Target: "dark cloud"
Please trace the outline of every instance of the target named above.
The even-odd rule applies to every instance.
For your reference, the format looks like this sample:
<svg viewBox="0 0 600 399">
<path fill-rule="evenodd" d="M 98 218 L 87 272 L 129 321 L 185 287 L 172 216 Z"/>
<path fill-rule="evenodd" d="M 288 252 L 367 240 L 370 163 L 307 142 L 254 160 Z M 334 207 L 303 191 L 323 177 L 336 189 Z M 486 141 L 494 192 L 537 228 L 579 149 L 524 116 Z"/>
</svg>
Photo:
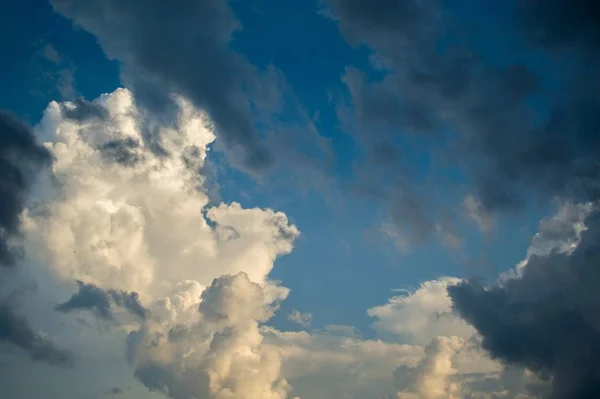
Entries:
<svg viewBox="0 0 600 399">
<path fill-rule="evenodd" d="M 422 140 L 422 151 L 429 152 L 433 142 L 445 148 L 449 160 L 461 166 L 475 183 L 475 190 L 485 211 L 515 210 L 526 204 L 527 194 L 532 192 L 543 198 L 557 195 L 578 200 L 593 200 L 599 195 L 600 117 L 600 65 L 598 53 L 598 4 L 583 0 L 573 2 L 532 0 L 505 3 L 498 19 L 491 8 L 485 17 L 497 32 L 466 28 L 470 22 L 461 20 L 461 14 L 443 6 L 440 1 L 327 0 L 342 33 L 352 44 L 368 46 L 373 52 L 372 65 L 380 78 L 369 78 L 361 71 L 349 67 L 343 79 L 349 94 L 349 104 L 340 105 L 340 116 L 372 158 L 379 158 L 383 147 L 386 162 L 378 164 L 379 171 L 394 179 L 407 176 L 398 162 L 413 151 L 406 140 Z M 415 195 L 411 187 L 413 182 L 401 184 L 403 196 Z M 489 54 L 495 50 L 506 53 L 501 60 Z"/>
<path fill-rule="evenodd" d="M 4 342 L 9 343 L 20 348 L 24 351 L 35 361 L 44 361 L 56 366 L 67 367 L 72 367 L 74 361 L 72 353 L 66 350 L 60 350 L 55 347 L 53 343 L 36 332 L 32 329 L 25 318 L 16 314 L 12 307 L 6 303 L 0 304 L 0 342 Z"/>
<path fill-rule="evenodd" d="M 600 306 L 600 270 L 597 265 L 600 258 L 600 211 L 595 210 L 586 217 L 585 224 L 587 228 L 581 235 L 581 242 L 571 254 L 555 250 L 546 256 L 532 254 L 523 270 L 521 278 L 509 280 L 503 284 L 487 288 L 475 282 L 466 282 L 448 288 L 455 310 L 481 334 L 483 347 L 494 357 L 506 363 L 526 367 L 543 375 L 552 375 L 553 392 L 547 397 L 554 399 L 590 399 L 600 397 L 600 319 L 597 310 Z M 565 228 L 565 240 L 569 241 L 571 233 Z"/>
<path fill-rule="evenodd" d="M 112 140 L 102 145 L 100 149 L 101 153 L 108 159 L 125 166 L 132 166 L 138 163 L 140 159 L 140 155 L 136 151 L 141 144 L 134 138 L 127 138 L 125 139 Z"/>
<path fill-rule="evenodd" d="M 50 153 L 43 147 L 38 145 L 30 128 L 10 113 L 0 110 L 0 265 L 13 264 L 16 250 L 10 241 L 12 237 L 19 234 L 20 226 L 20 215 L 24 207 L 26 196 L 36 172 L 42 167 L 51 163 L 52 159 Z"/>
<path fill-rule="evenodd" d="M 112 319 L 114 316 L 111 308 L 113 304 L 124 308 L 131 313 L 143 319 L 147 317 L 148 310 L 143 307 L 139 301 L 138 294 L 134 292 L 129 293 L 119 290 L 104 290 L 93 284 L 88 284 L 78 281 L 79 289 L 69 300 L 57 306 L 55 309 L 61 312 L 70 312 L 74 310 L 87 310 L 91 311 L 97 316 L 106 319 Z"/>
<path fill-rule="evenodd" d="M 257 71 L 239 54 L 230 49 L 231 36 L 240 26 L 225 0 L 188 1 L 184 0 L 169 1 L 155 0 L 141 2 L 133 0 L 52 0 L 54 9 L 96 36 L 108 56 L 119 60 L 122 64 L 123 81 L 134 93 L 138 102 L 158 117 L 168 115 L 173 106 L 172 99 L 168 96 L 173 92 L 182 94 L 192 100 L 195 105 L 208 112 L 214 122 L 217 133 L 224 144 L 242 158 L 244 166 L 253 170 L 261 170 L 271 163 L 271 156 L 262 144 L 250 108 L 268 106 L 270 96 L 277 91 L 276 82 Z"/>
<path fill-rule="evenodd" d="M 93 119 L 106 120 L 108 117 L 108 111 L 101 105 L 90 102 L 85 99 L 80 97 L 72 100 L 68 102 L 60 103 L 61 111 L 64 118 L 74 120 L 78 122 L 84 122 Z"/>
</svg>

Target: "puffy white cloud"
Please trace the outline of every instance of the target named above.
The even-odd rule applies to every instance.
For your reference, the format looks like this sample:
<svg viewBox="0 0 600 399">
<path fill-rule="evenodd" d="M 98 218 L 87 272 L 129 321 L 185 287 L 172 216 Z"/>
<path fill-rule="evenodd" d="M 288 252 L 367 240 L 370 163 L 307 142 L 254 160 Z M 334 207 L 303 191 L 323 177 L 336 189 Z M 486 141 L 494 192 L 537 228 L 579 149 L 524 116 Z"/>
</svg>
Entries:
<svg viewBox="0 0 600 399">
<path fill-rule="evenodd" d="M 123 88 L 90 102 L 51 103 L 35 132 L 55 158 L 52 168 L 37 188 L 23 218 L 25 245 L 29 258 L 25 269 L 31 278 L 44 282 L 44 301 L 55 304 L 67 301 L 75 289 L 75 280 L 104 289 L 138 293 L 140 302 L 151 311 L 147 320 L 121 325 L 124 330 L 97 332 L 103 336 L 86 337 L 80 332 L 101 322 L 83 313 L 80 324 L 63 316 L 67 324 L 53 328 L 56 334 L 67 337 L 84 358 L 97 356 L 98 352 L 123 355 L 124 335 L 129 332 L 127 355 L 139 380 L 149 388 L 175 398 L 287 398 L 291 389 L 280 373 L 280 359 L 276 351 L 263 346 L 259 325 L 270 318 L 279 301 L 288 295 L 289 290 L 270 281 L 268 276 L 277 257 L 289 253 L 299 232 L 288 220 L 285 214 L 267 209 L 246 209 L 237 203 L 210 205 L 203 174 L 207 152 L 215 137 L 207 116 L 178 98 L 179 112 L 169 121 L 153 119 L 152 115 L 138 110 L 130 92 Z M 159 132 L 160 141 L 148 137 L 148 126 Z M 42 316 L 36 319 L 42 324 L 53 322 Z"/>
<path fill-rule="evenodd" d="M 128 341 L 130 360 L 136 364 L 138 378 L 150 389 L 160 391 L 176 399 L 203 397 L 226 399 L 261 398 L 270 399 L 287 398 L 291 388 L 285 379 L 281 377 L 280 358 L 277 352 L 262 344 L 263 337 L 259 329 L 259 322 L 267 321 L 271 317 L 273 309 L 267 302 L 262 288 L 259 284 L 250 281 L 245 272 L 234 275 L 226 275 L 218 278 L 204 291 L 194 307 L 199 311 L 196 319 L 183 324 L 162 320 L 154 320 L 144 324 L 140 330 L 131 334 Z M 190 308 L 190 304 L 185 301 L 180 301 L 183 312 Z M 195 287 L 188 287 L 193 291 Z"/>
<path fill-rule="evenodd" d="M 380 333 L 392 334 L 403 338 L 407 342 L 424 345 L 429 344 L 436 336 L 450 336 L 455 335 L 464 338 L 468 338 L 474 334 L 475 330 L 461 319 L 452 313 L 452 304 L 446 289 L 449 285 L 458 283 L 461 279 L 447 277 L 436 280 L 427 281 L 421 284 L 419 288 L 412 292 L 406 292 L 402 295 L 392 297 L 387 304 L 368 309 L 368 314 L 376 319 L 374 326 Z"/>
<path fill-rule="evenodd" d="M 454 336 L 449 337 L 438 337 L 433 340 L 431 344 L 426 347 L 424 357 L 415 368 L 405 367 L 396 369 L 396 382 L 400 388 L 397 394 L 397 399 L 458 399 L 461 389 L 460 383 L 452 381 L 450 377 L 456 374 L 457 371 L 453 364 L 453 358 L 457 351 L 461 349 L 464 344 L 463 340 Z"/>
<path fill-rule="evenodd" d="M 179 99 L 180 112 L 173 122 L 160 127 L 161 147 L 170 155 L 164 156 L 155 153 L 145 139 L 143 127 L 158 122 L 137 110 L 133 97 L 127 90 L 121 89 L 97 99 L 94 104 L 106 109 L 105 117 L 82 120 L 65 118 L 63 109 L 75 107 L 74 103 L 63 105 L 50 103 L 38 130 L 56 159 L 52 174 L 43 190 L 38 190 L 39 209 L 29 211 L 24 219 L 30 252 L 47 262 L 60 277 L 70 280 L 76 279 L 102 286 L 138 292 L 143 301 L 163 297 L 182 281 L 195 281 L 205 286 L 222 274 L 247 273 L 252 281 L 264 283 L 276 257 L 290 252 L 299 230 L 289 224 L 285 215 L 271 210 L 245 209 L 236 203 L 208 207 L 209 199 L 206 192 L 200 189 L 204 178 L 199 172 L 214 136 L 206 116 Z M 192 165 L 187 154 L 194 154 Z"/>
</svg>

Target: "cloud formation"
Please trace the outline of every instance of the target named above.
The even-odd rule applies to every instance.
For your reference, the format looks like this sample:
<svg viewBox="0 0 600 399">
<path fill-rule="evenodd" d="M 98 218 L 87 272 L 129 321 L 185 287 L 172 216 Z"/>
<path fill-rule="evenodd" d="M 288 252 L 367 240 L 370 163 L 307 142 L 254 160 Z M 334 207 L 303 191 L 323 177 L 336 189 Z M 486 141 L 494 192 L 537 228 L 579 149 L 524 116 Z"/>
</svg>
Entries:
<svg viewBox="0 0 600 399">
<path fill-rule="evenodd" d="M 340 119 L 366 152 L 364 166 L 368 190 L 389 201 L 392 220 L 417 238 L 430 236 L 434 220 L 443 218 L 429 199 L 435 195 L 423 187 L 423 174 L 412 169 L 410 162 L 415 153 L 423 153 L 433 171 L 437 164 L 460 166 L 474 186 L 474 200 L 466 203 L 470 213 L 484 230 L 489 228 L 489 216 L 495 212 L 518 209 L 528 204 L 532 194 L 543 200 L 555 196 L 571 198 L 576 202 L 592 200 L 598 195 L 599 169 L 597 163 L 599 117 L 597 35 L 598 8 L 593 2 L 525 1 L 500 7 L 498 20 L 494 20 L 496 31 L 467 30 L 472 24 L 450 5 L 437 1 L 403 1 L 325 0 L 348 43 L 371 49 L 371 67 L 377 75 L 350 66 L 342 77 L 349 97 L 339 105 Z M 510 54 L 500 63 L 474 37 L 482 37 L 489 46 L 509 46 Z M 445 190 L 453 188 L 446 183 Z"/>
<path fill-rule="evenodd" d="M 599 214 L 596 206 L 584 219 L 585 227 L 575 248 L 558 245 L 546 253 L 531 253 L 520 271 L 520 276 L 491 287 L 485 287 L 473 282 L 464 282 L 447 288 L 456 310 L 467 322 L 474 326 L 482 337 L 482 345 L 492 356 L 509 364 L 516 364 L 552 378 L 553 391 L 548 397 L 554 399 L 586 399 L 596 397 L 600 391 L 600 378 L 597 365 L 598 353 L 597 348 L 600 341 L 599 323 L 595 310 L 599 303 L 596 287 L 598 283 L 597 262 L 599 254 L 598 239 L 600 232 Z M 572 226 L 563 229 L 564 244 L 573 240 Z"/>
<path fill-rule="evenodd" d="M 177 109 L 168 94 L 174 92 L 184 96 L 209 114 L 222 144 L 242 157 L 244 166 L 252 170 L 263 170 L 273 160 L 261 141 L 250 107 L 270 106 L 270 96 L 278 91 L 276 80 L 258 71 L 245 60 L 243 56 L 230 49 L 231 36 L 240 26 L 226 1 L 212 0 L 197 2 L 182 1 L 168 2 L 154 0 L 143 4 L 135 1 L 87 1 L 53 0 L 52 4 L 57 11 L 97 37 L 106 54 L 122 63 L 122 78 L 126 86 L 134 92 L 137 101 L 151 112 L 162 115 L 168 119 L 168 110 Z M 160 137 L 146 136 L 146 140 L 153 140 L 160 146 Z"/>
</svg>

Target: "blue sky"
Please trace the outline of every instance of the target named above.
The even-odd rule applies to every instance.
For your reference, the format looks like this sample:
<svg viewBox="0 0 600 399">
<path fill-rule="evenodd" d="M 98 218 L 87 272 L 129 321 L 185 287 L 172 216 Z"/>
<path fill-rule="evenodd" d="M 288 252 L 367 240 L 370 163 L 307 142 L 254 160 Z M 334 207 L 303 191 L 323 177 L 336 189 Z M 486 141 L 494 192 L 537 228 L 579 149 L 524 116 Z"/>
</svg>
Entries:
<svg viewBox="0 0 600 399">
<path fill-rule="evenodd" d="M 114 181 L 95 171 L 114 167 L 91 164 L 64 169 L 74 159 L 86 159 L 77 140 L 97 140 L 120 150 L 122 121 L 116 104 L 127 104 L 119 94 L 108 94 L 123 86 L 134 100 L 143 142 L 152 134 L 177 148 L 167 129 L 183 129 L 184 122 L 160 125 L 170 118 L 167 101 L 153 110 L 141 88 L 179 95 L 207 117 L 217 139 L 193 145 L 209 148 L 206 162 L 198 160 L 212 205 L 240 203 L 243 209 L 282 211 L 299 232 L 273 239 L 285 249 L 288 235 L 294 250 L 280 249 L 264 256 L 271 262 L 267 274 L 255 281 L 268 293 L 278 283 L 291 291 L 269 318 L 254 317 L 274 332 L 261 332 L 267 341 L 291 331 L 306 331 L 317 342 L 330 325 L 352 326 L 364 342 L 407 343 L 421 351 L 424 345 L 407 324 L 368 314 L 368 310 L 394 301 L 400 288 L 418 303 L 420 286 L 448 276 L 460 279 L 474 278 L 488 285 L 526 258 L 536 231 L 544 240 L 544 220 L 555 214 L 574 223 L 568 206 L 596 200 L 587 188 L 579 190 L 578 179 L 596 178 L 575 166 L 594 157 L 593 135 L 569 132 L 570 128 L 583 129 L 586 119 L 569 119 L 577 110 L 552 120 L 554 106 L 574 107 L 585 85 L 564 86 L 585 63 L 569 67 L 560 54 L 546 52 L 545 44 L 530 43 L 527 34 L 513 18 L 519 9 L 513 2 L 438 1 L 426 6 L 413 1 L 391 2 L 270 0 L 215 2 L 188 12 L 207 13 L 210 22 L 188 22 L 184 5 L 154 1 L 146 10 L 129 1 L 117 6 L 109 1 L 87 2 L 79 8 L 70 0 L 31 0 L 6 4 L 0 17 L 0 47 L 6 56 L 0 67 L 0 106 L 30 124 L 38 141 L 45 141 L 55 160 L 50 174 L 66 188 L 64 194 L 43 179 L 35 184 L 33 200 L 22 205 L 24 215 L 34 215 L 23 231 L 39 231 L 31 203 L 59 212 L 64 203 L 75 210 L 87 191 L 67 191 L 86 179 L 99 179 L 98 187 L 109 187 Z M 89 276 L 89 291 L 107 298 L 104 306 L 125 306 L 119 295 L 129 292 L 126 274 L 115 284 L 113 274 L 97 275 L 85 266 L 72 266 L 68 274 L 55 256 L 56 288 Z M 140 398 L 149 392 L 185 399 L 189 381 L 181 377 L 181 386 L 167 390 L 146 380 L 139 365 L 130 383 L 116 384 L 105 395 L 117 395 L 129 390 Z M 69 122 L 63 107 L 79 107 L 77 100 L 105 108 L 112 121 L 103 127 L 92 119 Z M 139 208 L 146 227 L 161 222 L 160 209 L 170 201 L 146 208 L 125 195 L 105 201 Z M 266 171 L 244 163 L 240 154 L 255 151 L 252 139 L 269 150 L 275 163 Z M 203 291 L 203 303 L 227 294 L 217 290 L 231 284 L 245 291 L 245 281 L 221 280 L 217 273 L 214 284 Z M 256 122 L 257 138 L 236 136 L 225 128 L 246 117 Z M 585 53 L 590 43 L 574 30 L 565 48 L 566 55 Z M 42 254 L 54 253 L 60 245 L 50 243 L 43 249 L 25 234 L 25 248 L 37 248 L 31 264 L 44 264 Z M 232 263 L 248 255 L 248 262 L 259 262 L 261 248 L 238 254 L 238 248 L 222 255 Z M 239 26 L 224 47 L 216 38 L 235 17 Z M 390 323 L 413 334 L 413 340 L 403 341 L 381 326 Z M 182 68 L 161 59 L 173 47 L 173 56 L 199 63 Z M 74 295 L 64 308 L 100 310 L 97 305 L 76 305 L 81 298 Z M 285 377 L 310 393 L 312 383 L 303 376 Z M 175 34 L 191 34 L 193 46 L 171 42 Z M 413 384 L 397 392 L 416 392 L 419 398 L 434 398 Z M 440 356 L 454 338 L 433 342 Z M 152 308 L 158 292 L 138 292 Z M 310 324 L 294 321 L 295 310 L 310 316 Z M 35 280 L 38 267 L 26 267 L 28 278 Z M 43 328 L 56 332 L 37 316 L 29 316 Z M 74 158 L 65 155 L 58 143 L 70 146 Z M 90 238 L 102 229 L 90 222 Z M 466 320 L 486 339 L 476 320 Z M 151 193 L 168 192 L 168 181 Z M 76 125 L 81 139 L 67 135 Z M 116 184 L 110 195 L 128 190 Z M 209 321 L 211 313 L 200 306 L 201 315 Z M 208 87 L 212 94 L 198 93 L 197 87 Z M 143 340 L 147 325 L 138 331 L 137 339 Z M 216 114 L 226 108 L 240 115 Z M 228 84 L 241 75 L 242 86 Z M 209 67 L 215 59 L 222 63 L 220 69 Z M 188 276 L 172 287 L 195 280 Z M 201 277 L 196 282 L 204 287 L 211 285 Z M 168 231 L 188 231 L 174 224 Z M 466 312 L 453 296 L 459 314 Z M 490 357 L 503 360 L 501 349 Z M 10 392 L 27 392 L 13 384 Z M 135 159 L 154 159 L 150 152 Z M 215 75 L 195 79 L 193 73 Z M 82 210 L 79 219 L 93 218 Z M 147 264 L 160 264 L 161 255 Z M 80 226 L 72 221 L 73 236 Z M 136 140 L 129 151 L 141 146 Z"/>
</svg>

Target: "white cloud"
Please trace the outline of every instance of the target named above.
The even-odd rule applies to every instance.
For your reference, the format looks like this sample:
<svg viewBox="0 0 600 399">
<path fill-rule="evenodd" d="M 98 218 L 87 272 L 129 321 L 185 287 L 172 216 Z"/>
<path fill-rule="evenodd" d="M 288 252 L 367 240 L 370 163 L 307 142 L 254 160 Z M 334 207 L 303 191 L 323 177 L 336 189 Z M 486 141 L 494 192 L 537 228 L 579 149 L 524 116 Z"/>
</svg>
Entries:
<svg viewBox="0 0 600 399">
<path fill-rule="evenodd" d="M 223 274 L 247 273 L 252 281 L 264 284 L 276 257 L 291 252 L 293 242 L 299 233 L 295 226 L 289 224 L 285 215 L 271 210 L 245 209 L 236 203 L 208 207 L 209 198 L 205 192 L 196 188 L 204 178 L 198 174 L 214 136 L 205 115 L 180 100 L 181 112 L 174 124 L 177 128 L 166 126 L 160 128 L 161 145 L 171 155 L 167 157 L 156 156 L 145 143 L 142 128 L 156 121 L 138 111 L 129 92 L 121 88 L 114 93 L 102 96 L 95 103 L 108 109 L 107 119 L 93 118 L 83 122 L 65 119 L 58 103 L 50 103 L 38 130 L 56 158 L 52 179 L 35 199 L 43 204 L 43 212 L 30 211 L 24 218 L 30 251 L 49 263 L 55 273 L 67 280 L 78 279 L 105 287 L 136 291 L 146 301 L 164 296 L 182 281 L 196 281 L 204 286 Z M 107 148 L 125 153 L 131 161 L 124 165 Z M 193 168 L 185 161 L 184 154 L 194 149 L 197 158 Z"/>
<path fill-rule="evenodd" d="M 288 316 L 288 320 L 297 324 L 304 327 L 308 327 L 311 325 L 312 321 L 312 314 L 308 313 L 303 313 L 297 310 L 293 310 Z"/>
<path fill-rule="evenodd" d="M 288 220 L 285 214 L 267 209 L 246 209 L 237 203 L 210 206 L 201 172 L 210 144 L 215 139 L 206 116 L 181 99 L 179 115 L 168 123 L 160 122 L 137 109 L 131 93 L 123 88 L 85 105 L 105 110 L 87 115 L 81 108 L 76 119 L 65 115 L 74 115 L 81 103 L 50 103 L 36 132 L 55 157 L 52 170 L 36 189 L 31 204 L 23 216 L 26 249 L 30 259 L 24 267 L 31 277 L 55 289 L 44 288 L 45 301 L 56 304 L 70 297 L 76 279 L 104 288 L 138 292 L 143 304 L 151 310 L 152 317 L 139 326 L 123 325 L 124 331 L 105 331 L 104 344 L 96 343 L 97 351 L 123 350 L 124 333 L 131 331 L 128 341 L 128 353 L 138 378 L 149 388 L 175 398 L 209 397 L 214 398 L 287 398 L 291 389 L 281 374 L 278 352 L 263 346 L 258 324 L 270 318 L 279 301 L 288 295 L 289 290 L 269 280 L 268 276 L 277 257 L 289 253 L 299 232 Z M 77 335 L 86 328 L 73 320 L 68 322 L 75 335 L 56 327 L 57 334 L 72 337 L 71 346 L 84 346 L 83 353 L 90 353 L 94 340 Z M 160 144 L 168 156 L 157 155 L 148 143 L 148 125 L 160 133 Z M 187 155 L 194 154 L 192 163 Z"/>
<path fill-rule="evenodd" d="M 450 336 L 454 335 L 465 338 L 472 336 L 476 332 L 473 328 L 457 316 L 452 313 L 451 302 L 446 290 L 448 285 L 458 283 L 460 279 L 447 277 L 437 280 L 427 281 L 421 284 L 419 288 L 406 294 L 390 298 L 388 303 L 368 310 L 368 314 L 377 319 L 373 326 L 381 333 L 392 334 L 404 338 L 405 342 L 423 345 L 430 343 L 433 339 L 439 336 Z"/>
<path fill-rule="evenodd" d="M 397 394 L 397 399 L 458 399 L 460 394 L 461 388 L 460 383 L 451 380 L 451 377 L 458 372 L 453 364 L 453 358 L 458 351 L 463 347 L 464 341 L 460 338 L 452 336 L 450 337 L 437 337 L 425 349 L 425 355 L 416 367 L 411 368 L 406 366 L 396 370 L 396 383 L 400 388 Z"/>
</svg>

